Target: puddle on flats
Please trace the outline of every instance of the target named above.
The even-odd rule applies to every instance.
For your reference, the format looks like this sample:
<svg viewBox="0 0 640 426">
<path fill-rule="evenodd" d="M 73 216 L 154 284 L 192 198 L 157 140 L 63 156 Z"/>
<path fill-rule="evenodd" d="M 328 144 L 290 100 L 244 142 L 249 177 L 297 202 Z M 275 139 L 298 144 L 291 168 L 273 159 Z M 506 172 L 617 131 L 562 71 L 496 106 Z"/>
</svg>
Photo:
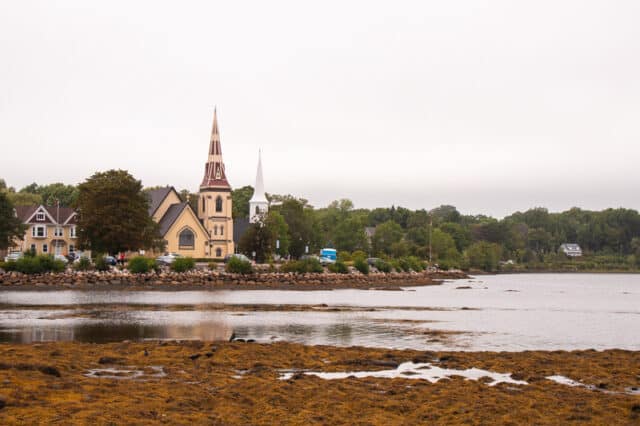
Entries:
<svg viewBox="0 0 640 426">
<path fill-rule="evenodd" d="M 377 371 L 341 372 L 300 372 L 306 375 L 312 375 L 327 380 L 344 379 L 349 377 L 362 378 L 368 377 L 393 379 L 394 378 L 417 379 L 426 380 L 433 383 L 456 376 L 463 377 L 468 380 L 476 380 L 483 379 L 488 386 L 494 386 L 500 383 L 504 383 L 520 385 L 528 385 L 526 381 L 511 379 L 511 373 L 498 373 L 480 369 L 474 368 L 462 370 L 442 368 L 428 363 L 419 363 L 407 362 L 399 365 L 397 369 Z M 296 372 L 283 372 L 280 377 L 281 380 L 290 380 Z"/>
<path fill-rule="evenodd" d="M 134 367 L 130 367 L 126 369 L 113 368 L 91 369 L 85 375 L 84 377 L 129 380 L 159 378 L 165 377 L 166 375 L 162 366 L 150 366 L 143 369 L 137 369 Z"/>
<path fill-rule="evenodd" d="M 572 387 L 577 387 L 609 394 L 626 395 L 640 395 L 640 388 L 627 388 L 622 392 L 616 391 L 612 391 L 604 388 L 600 388 L 594 385 L 586 384 L 576 381 L 565 376 L 557 375 L 553 375 L 545 377 L 545 378 L 556 383 Z"/>
</svg>

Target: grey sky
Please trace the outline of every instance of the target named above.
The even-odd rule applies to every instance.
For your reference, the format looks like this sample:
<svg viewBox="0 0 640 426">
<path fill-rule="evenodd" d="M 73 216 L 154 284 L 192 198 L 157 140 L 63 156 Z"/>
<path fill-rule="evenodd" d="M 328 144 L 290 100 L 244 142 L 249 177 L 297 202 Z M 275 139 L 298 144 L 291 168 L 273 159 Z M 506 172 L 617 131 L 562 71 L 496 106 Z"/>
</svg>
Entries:
<svg viewBox="0 0 640 426">
<path fill-rule="evenodd" d="M 18 188 L 33 181 L 78 183 L 99 169 L 126 168 L 147 186 L 165 184 L 196 190 L 202 177 L 214 105 L 218 106 L 222 144 L 229 180 L 234 187 L 253 183 L 258 148 L 262 148 L 267 192 L 299 194 L 319 207 L 336 198 L 351 198 L 358 207 L 401 205 L 412 208 L 431 208 L 448 202 L 466 213 L 503 214 L 540 205 L 558 211 L 575 205 L 594 209 L 622 206 L 639 209 L 640 96 L 640 1 L 540 1 L 290 2 L 26 1 L 0 1 L 0 176 Z"/>
</svg>

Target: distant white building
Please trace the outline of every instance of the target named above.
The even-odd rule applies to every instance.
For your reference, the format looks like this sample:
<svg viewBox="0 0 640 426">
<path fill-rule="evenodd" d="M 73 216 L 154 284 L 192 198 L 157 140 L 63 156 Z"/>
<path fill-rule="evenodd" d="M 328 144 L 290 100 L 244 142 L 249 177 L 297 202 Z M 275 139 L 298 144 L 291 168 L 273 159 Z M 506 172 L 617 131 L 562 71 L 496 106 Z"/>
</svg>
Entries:
<svg viewBox="0 0 640 426">
<path fill-rule="evenodd" d="M 577 244 L 566 243 L 561 245 L 559 250 L 567 256 L 570 257 L 581 257 L 583 254 L 581 247 Z"/>
<path fill-rule="evenodd" d="M 266 215 L 269 209 L 269 202 L 266 197 L 264 186 L 261 157 L 261 153 L 259 150 L 259 155 L 254 193 L 250 201 L 249 219 L 250 223 L 254 223 L 258 221 L 260 217 Z"/>
</svg>

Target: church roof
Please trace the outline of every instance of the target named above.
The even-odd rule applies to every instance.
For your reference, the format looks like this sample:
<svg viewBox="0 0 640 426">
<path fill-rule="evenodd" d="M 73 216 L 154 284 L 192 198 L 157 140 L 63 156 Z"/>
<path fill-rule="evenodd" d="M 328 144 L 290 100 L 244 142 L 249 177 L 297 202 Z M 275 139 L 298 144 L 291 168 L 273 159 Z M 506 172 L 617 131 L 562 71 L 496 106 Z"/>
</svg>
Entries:
<svg viewBox="0 0 640 426">
<path fill-rule="evenodd" d="M 163 188 L 155 189 L 147 192 L 150 200 L 149 207 L 149 215 L 152 216 L 162 203 L 167 196 L 175 188 L 171 187 L 165 187 Z"/>
<path fill-rule="evenodd" d="M 178 218 L 184 209 L 187 207 L 188 203 L 186 202 L 179 203 L 173 204 L 169 207 L 164 215 L 159 222 L 160 233 L 163 237 L 167 233 L 173 224 Z"/>
</svg>

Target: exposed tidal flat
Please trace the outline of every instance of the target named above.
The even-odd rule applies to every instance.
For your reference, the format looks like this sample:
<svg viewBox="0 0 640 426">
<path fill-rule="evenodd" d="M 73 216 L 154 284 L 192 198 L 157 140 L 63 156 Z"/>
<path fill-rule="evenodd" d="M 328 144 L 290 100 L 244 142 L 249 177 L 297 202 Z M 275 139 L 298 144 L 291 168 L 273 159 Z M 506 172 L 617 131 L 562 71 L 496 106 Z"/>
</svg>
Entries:
<svg viewBox="0 0 640 426">
<path fill-rule="evenodd" d="M 594 351 L 538 351 L 507 353 L 485 352 L 444 352 L 302 345 L 282 342 L 276 344 L 155 341 L 99 344 L 60 342 L 27 345 L 0 344 L 0 421 L 4 424 L 368 424 L 376 425 L 407 424 L 635 424 L 640 421 L 640 397 L 634 393 L 640 383 L 640 353 L 620 350 Z M 416 379 L 413 374 L 428 373 L 431 369 L 443 375 L 432 380 Z M 420 366 L 419 373 L 401 369 L 408 364 Z M 346 378 L 331 379 L 337 373 L 345 373 Z M 400 374 L 389 376 L 386 372 L 400 370 Z M 380 374 L 360 375 L 363 371 Z"/>
</svg>

